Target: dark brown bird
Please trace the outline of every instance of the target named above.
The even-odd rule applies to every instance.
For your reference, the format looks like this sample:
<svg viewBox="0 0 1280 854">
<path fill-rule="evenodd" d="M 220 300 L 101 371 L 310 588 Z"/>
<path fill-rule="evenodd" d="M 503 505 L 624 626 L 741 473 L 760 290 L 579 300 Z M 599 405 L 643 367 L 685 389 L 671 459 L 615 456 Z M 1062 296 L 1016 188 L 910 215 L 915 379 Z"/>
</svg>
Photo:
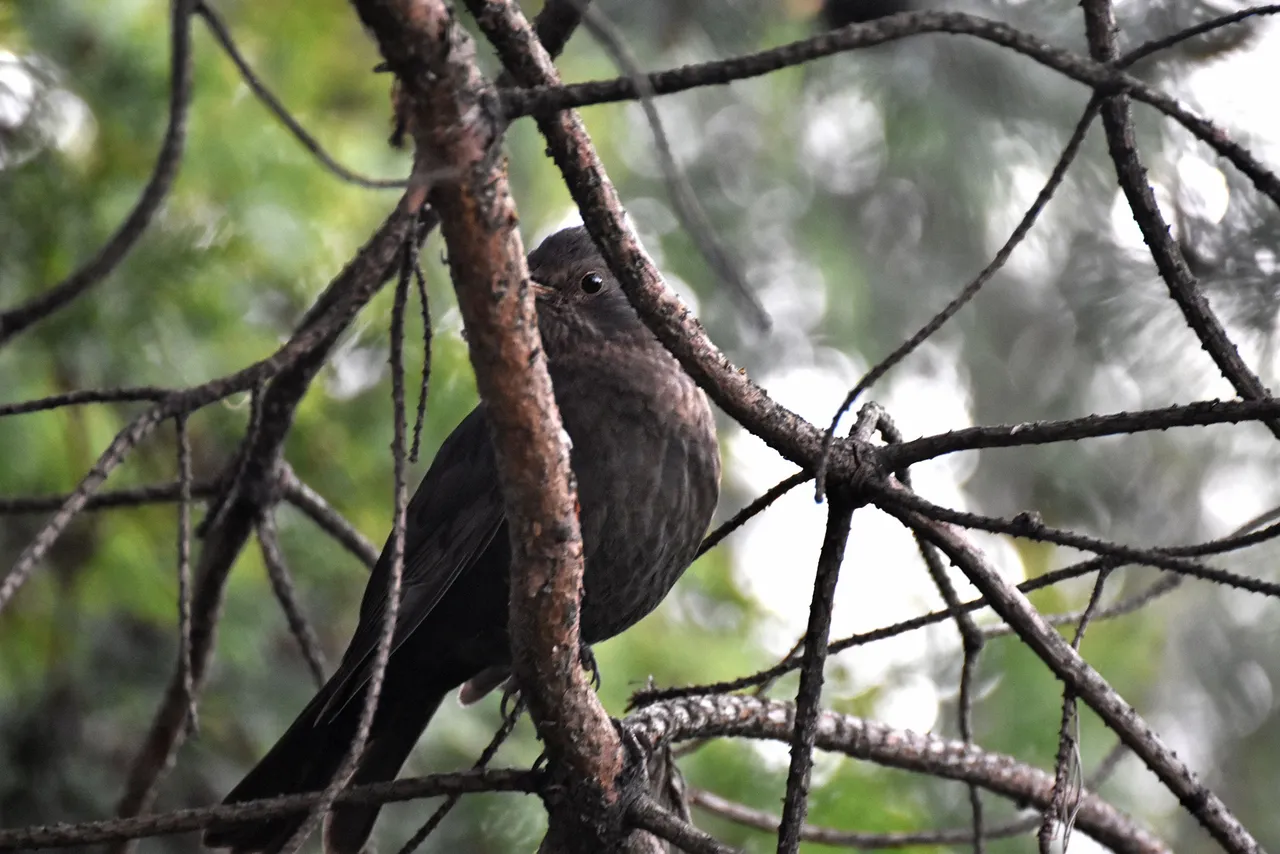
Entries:
<svg viewBox="0 0 1280 854">
<path fill-rule="evenodd" d="M 577 482 L 585 560 L 580 632 L 588 645 L 620 634 L 656 608 L 692 561 L 718 500 L 720 463 L 713 419 L 706 397 L 640 321 L 583 228 L 571 228 L 551 236 L 529 256 L 530 277 L 536 283 L 539 326 L 559 409 L 572 442 L 571 463 Z M 402 597 L 384 685 L 368 742 L 351 784 L 393 779 L 447 693 L 464 683 L 463 700 L 473 700 L 503 680 L 510 660 L 507 630 L 510 551 L 499 482 L 483 403 L 446 438 L 408 507 Z M 390 551 L 385 547 L 364 594 L 357 629 L 337 671 L 263 759 L 227 797 L 226 804 L 324 788 L 337 769 L 356 729 L 385 606 Z M 300 815 L 205 833 L 205 844 L 240 852 L 278 852 L 304 818 Z M 326 831 L 326 849 L 335 854 L 357 854 L 370 835 L 379 810 L 377 806 L 343 806 L 332 811 Z"/>
</svg>

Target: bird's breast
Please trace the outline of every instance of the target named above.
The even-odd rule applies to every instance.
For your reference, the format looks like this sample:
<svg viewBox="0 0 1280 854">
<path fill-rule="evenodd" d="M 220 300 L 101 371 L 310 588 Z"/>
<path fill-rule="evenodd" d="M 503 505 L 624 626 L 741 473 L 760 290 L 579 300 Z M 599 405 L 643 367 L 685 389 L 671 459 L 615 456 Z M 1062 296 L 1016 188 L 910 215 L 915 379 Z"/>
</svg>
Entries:
<svg viewBox="0 0 1280 854">
<path fill-rule="evenodd" d="M 635 357 L 625 373 L 594 371 L 591 365 L 552 366 L 557 399 L 566 428 L 573 442 L 572 460 L 578 488 L 586 562 L 582 630 L 589 643 L 618 634 L 651 611 L 662 600 L 692 560 L 718 501 L 720 464 L 712 414 L 704 395 L 673 361 Z"/>
</svg>

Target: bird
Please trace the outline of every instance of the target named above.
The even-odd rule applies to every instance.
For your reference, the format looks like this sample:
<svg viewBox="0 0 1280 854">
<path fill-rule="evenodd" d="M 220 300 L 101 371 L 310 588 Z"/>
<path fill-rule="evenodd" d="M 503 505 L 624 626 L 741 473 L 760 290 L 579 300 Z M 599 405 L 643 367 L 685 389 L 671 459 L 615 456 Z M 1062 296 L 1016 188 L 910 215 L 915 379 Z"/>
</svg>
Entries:
<svg viewBox="0 0 1280 854">
<path fill-rule="evenodd" d="M 552 233 L 527 257 L 542 346 L 563 425 L 571 442 L 570 461 L 577 487 L 584 560 L 580 631 L 585 648 L 622 633 L 655 609 L 693 561 L 718 503 L 721 467 L 714 417 L 706 396 L 638 317 L 586 230 L 579 226 Z M 349 786 L 394 779 L 443 700 L 457 687 L 465 704 L 508 679 L 511 657 L 507 627 L 511 552 L 498 473 L 483 400 L 444 440 L 407 507 L 401 598 L 382 690 L 366 744 Z M 357 627 L 338 668 L 272 748 L 225 798 L 226 804 L 323 789 L 337 771 L 356 731 L 385 614 L 391 555 L 390 539 L 372 572 L 362 600 Z M 296 814 L 206 831 L 204 845 L 241 854 L 278 852 L 303 822 L 306 814 Z M 327 854 L 358 854 L 372 832 L 380 806 L 353 804 L 336 806 L 327 818 L 323 841 Z"/>
</svg>

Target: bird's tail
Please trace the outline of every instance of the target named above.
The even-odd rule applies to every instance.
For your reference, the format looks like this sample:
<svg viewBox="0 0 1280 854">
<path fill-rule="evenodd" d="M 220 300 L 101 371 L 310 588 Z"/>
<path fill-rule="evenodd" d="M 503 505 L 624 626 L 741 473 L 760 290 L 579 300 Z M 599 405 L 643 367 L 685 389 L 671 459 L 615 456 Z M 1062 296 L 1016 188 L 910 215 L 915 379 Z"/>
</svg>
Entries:
<svg viewBox="0 0 1280 854">
<path fill-rule="evenodd" d="M 325 714 L 328 685 L 311 702 L 267 754 L 227 796 L 223 803 L 232 804 L 281 795 L 323 790 L 337 772 L 355 734 L 362 707 L 363 692 L 358 693 L 335 714 Z M 400 699 L 379 709 L 359 765 L 351 778 L 350 785 L 394 779 L 448 689 L 404 701 Z M 230 848 L 234 854 L 278 853 L 307 817 L 304 811 L 272 819 L 206 831 L 203 842 L 207 848 Z M 370 834 L 380 807 L 375 805 L 352 805 L 335 808 L 327 820 L 326 849 L 330 854 L 358 854 Z"/>
<path fill-rule="evenodd" d="M 394 779 L 447 692 L 440 692 L 415 703 L 398 703 L 389 710 L 388 719 L 371 735 L 360 763 L 351 780 L 351 786 Z M 326 854 L 359 854 L 371 834 L 381 808 L 381 804 L 351 804 L 335 808 L 327 817 L 325 835 Z"/>
</svg>

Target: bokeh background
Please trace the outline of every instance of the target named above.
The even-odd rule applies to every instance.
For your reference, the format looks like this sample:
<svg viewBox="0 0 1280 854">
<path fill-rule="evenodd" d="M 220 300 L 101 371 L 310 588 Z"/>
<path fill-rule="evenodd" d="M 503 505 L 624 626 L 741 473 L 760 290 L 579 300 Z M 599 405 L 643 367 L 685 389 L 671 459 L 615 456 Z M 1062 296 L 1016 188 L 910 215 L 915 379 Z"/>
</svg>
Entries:
<svg viewBox="0 0 1280 854">
<path fill-rule="evenodd" d="M 648 249 L 730 355 L 784 403 L 824 425 L 857 377 L 925 321 L 985 265 L 1042 185 L 1089 93 L 1025 59 L 969 38 L 930 34 L 758 79 L 660 99 L 676 158 L 775 326 L 762 333 L 716 280 L 676 221 L 642 113 L 635 104 L 587 108 L 584 117 Z M 198 21 L 194 102 L 181 175 L 151 229 L 109 281 L 0 351 L 0 399 L 9 402 L 78 388 L 201 383 L 270 353 L 395 201 L 395 192 L 356 189 L 322 170 L 256 100 Z M 1098 126 L 1038 226 L 977 300 L 873 391 L 909 437 L 976 424 L 1024 421 L 1233 396 L 1170 303 L 1117 187 Z M 175 508 L 156 506 L 83 515 L 0 619 L 0 826 L 107 817 L 176 660 Z M 166 120 L 168 4 L 157 0 L 17 0 L 0 4 L 0 304 L 11 306 L 47 288 L 96 252 L 136 200 L 152 164 Z M 958 455 L 920 466 L 916 486 L 936 502 L 1001 515 L 1036 509 L 1048 522 L 1139 545 L 1183 543 L 1224 534 L 1279 502 L 1277 441 L 1256 424 Z M 1082 651 L 1231 805 L 1264 845 L 1280 848 L 1280 723 L 1276 711 L 1280 610 L 1268 599 L 1193 583 L 1127 619 L 1094 626 Z M 605 705 L 617 715 L 636 686 L 727 679 L 772 663 L 802 632 L 825 510 L 801 488 L 697 564 L 654 616 L 598 649 Z M 1243 354 L 1268 384 L 1275 382 L 1279 215 L 1201 144 L 1139 105 L 1139 141 L 1165 214 Z M 380 58 L 346 3 L 215 2 L 254 68 L 339 161 L 370 176 L 403 177 L 409 156 L 389 148 L 389 78 L 370 72 Z M 198 736 L 185 744 L 156 809 L 215 803 L 285 728 L 314 689 L 251 544 L 233 571 Z M 286 456 L 299 474 L 379 544 L 391 514 L 389 288 L 364 311 L 300 406 Z M 601 0 L 646 69 L 724 57 L 804 37 L 832 20 L 906 8 L 885 2 Z M 1135 70 L 1220 123 L 1274 169 L 1280 167 L 1280 28 L 1260 20 L 1180 46 Z M 899 726 L 955 735 L 960 639 L 949 623 L 834 658 L 826 703 Z M 864 831 L 960 826 L 969 819 L 965 787 L 826 756 L 817 763 L 811 822 Z M 0 496 L 68 491 L 133 412 L 130 406 L 92 406 L 0 419 Z M 991 641 L 981 661 L 976 727 L 981 745 L 1050 768 L 1056 744 L 1061 688 L 1030 652 L 1008 637 Z M 874 510 L 858 512 L 840 584 L 834 634 L 871 629 L 940 605 L 907 535 Z M 353 628 L 366 570 L 295 510 L 278 510 L 286 556 L 332 661 Z M 438 236 L 426 248 L 435 337 L 423 464 L 476 397 Z M 681 762 L 691 784 L 775 812 L 784 789 L 786 746 L 715 743 Z M 544 822 L 534 798 L 468 797 L 424 847 L 430 851 L 532 851 Z M 576 215 L 533 125 L 524 119 L 508 135 L 512 180 L 529 246 Z M 1132 757 L 1101 790 L 1184 852 L 1214 847 Z M 410 774 L 469 766 L 498 724 L 494 698 L 474 710 L 448 704 L 410 762 Z M 792 468 L 724 418 L 725 518 Z M 947 6 L 997 18 L 1084 53 L 1082 16 L 1074 2 L 972 0 Z M 1118 3 L 1123 49 L 1235 7 L 1205 0 Z M 217 473 L 244 432 L 249 402 L 238 397 L 191 418 L 197 477 Z M 1003 571 L 1019 581 L 1075 559 L 1070 550 L 979 537 Z M 112 476 L 108 488 L 172 480 L 176 464 L 170 426 Z M 569 81 L 614 76 L 609 57 L 580 32 L 559 64 Z M 0 564 L 10 564 L 42 522 L 41 516 L 0 515 Z M 435 806 L 425 802 L 388 808 L 378 838 L 389 851 Z M 774 850 L 771 837 L 698 813 L 701 825 L 748 851 Z M 1080 608 L 1091 589 L 1087 580 L 1033 596 L 1046 613 Z M 1114 743 L 1088 711 L 1081 732 L 1086 773 Z M 1262 547 L 1218 563 L 1274 580 L 1274 548 Z M 498 763 L 530 763 L 539 751 L 526 720 Z M 1142 588 L 1155 572 L 1128 568 L 1109 582 L 1109 600 Z M 143 841 L 142 851 L 196 851 L 190 836 Z M 1014 806 L 988 798 L 990 821 L 1015 815 Z M 992 852 L 1029 850 L 1027 837 L 993 844 Z M 411 344 L 408 369 L 421 368 L 422 346 Z M 410 312 L 410 342 L 421 341 L 421 322 Z"/>
</svg>

